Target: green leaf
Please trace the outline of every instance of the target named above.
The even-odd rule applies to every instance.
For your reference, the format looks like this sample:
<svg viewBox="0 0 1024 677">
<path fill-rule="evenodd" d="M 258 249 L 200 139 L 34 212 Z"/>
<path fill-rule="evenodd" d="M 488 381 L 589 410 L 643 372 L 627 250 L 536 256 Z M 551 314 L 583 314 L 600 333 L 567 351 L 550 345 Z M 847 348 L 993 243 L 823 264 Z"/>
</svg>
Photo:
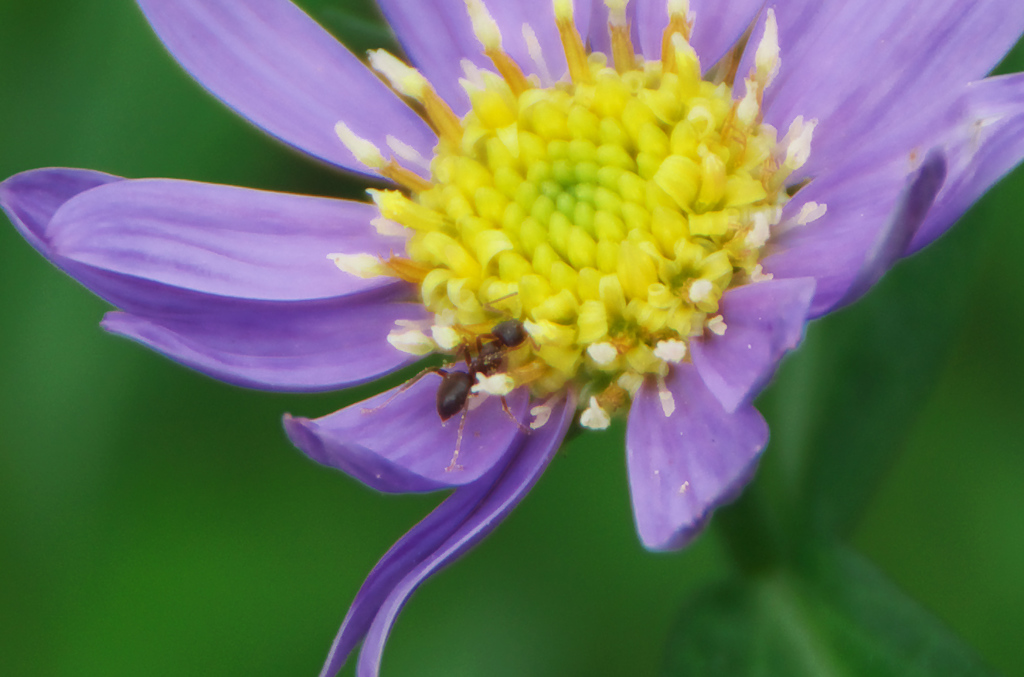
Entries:
<svg viewBox="0 0 1024 677">
<path fill-rule="evenodd" d="M 371 49 L 384 48 L 398 55 L 400 51 L 389 28 L 381 16 L 373 0 L 347 0 L 340 3 L 336 0 L 300 0 L 298 4 L 319 23 L 358 56 Z"/>
<path fill-rule="evenodd" d="M 685 604 L 671 635 L 663 676 L 742 677 L 750 676 L 817 677 L 973 677 L 994 675 L 951 632 L 888 581 L 874 566 L 850 551 L 838 548 L 816 553 L 811 561 L 805 563 L 802 574 L 780 571 L 764 576 L 731 580 L 703 590 Z"/>
<path fill-rule="evenodd" d="M 762 478 L 775 505 L 784 506 L 785 523 L 828 535 L 847 536 L 873 493 L 879 479 L 895 457 L 914 418 L 931 391 L 969 299 L 970 281 L 976 266 L 977 238 L 966 222 L 923 253 L 895 268 L 872 293 L 851 307 L 810 325 L 805 343 L 780 372 L 778 380 L 759 404 L 770 421 L 773 436 Z"/>
</svg>

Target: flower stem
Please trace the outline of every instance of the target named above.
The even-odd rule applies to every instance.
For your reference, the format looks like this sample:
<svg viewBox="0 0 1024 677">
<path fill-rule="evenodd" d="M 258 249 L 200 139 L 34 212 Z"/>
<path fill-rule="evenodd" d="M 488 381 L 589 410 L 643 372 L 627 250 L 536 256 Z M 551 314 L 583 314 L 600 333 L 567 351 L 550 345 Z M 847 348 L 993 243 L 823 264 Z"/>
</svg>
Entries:
<svg viewBox="0 0 1024 677">
<path fill-rule="evenodd" d="M 787 544 L 780 525 L 759 482 L 755 482 L 748 487 L 736 502 L 719 510 L 714 517 L 713 523 L 729 555 L 740 571 L 747 575 L 764 574 L 776 569 L 782 564 L 787 552 Z"/>
</svg>

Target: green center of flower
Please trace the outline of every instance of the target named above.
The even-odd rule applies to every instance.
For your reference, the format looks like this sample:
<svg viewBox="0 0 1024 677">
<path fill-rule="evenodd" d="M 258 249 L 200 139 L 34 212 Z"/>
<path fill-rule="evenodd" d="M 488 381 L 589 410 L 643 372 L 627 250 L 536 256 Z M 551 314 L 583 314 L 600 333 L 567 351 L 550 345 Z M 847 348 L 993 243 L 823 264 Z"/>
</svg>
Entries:
<svg viewBox="0 0 1024 677">
<path fill-rule="evenodd" d="M 530 339 L 507 350 L 507 375 L 515 386 L 526 385 L 539 397 L 575 384 L 590 405 L 589 425 L 603 428 L 607 412 L 624 404 L 646 375 L 664 376 L 669 365 L 686 359 L 688 342 L 697 335 L 727 331 L 718 306 L 727 288 L 763 279 L 758 260 L 788 196 L 783 181 L 805 161 L 812 126 L 798 121 L 782 144 L 775 129 L 761 121 L 760 100 L 779 63 L 772 15 L 743 98 L 733 100 L 731 83 L 703 79 L 700 61 L 687 39 L 691 27 L 684 3 L 671 2 L 661 61 L 643 61 L 629 42 L 623 3 L 610 2 L 613 63 L 602 53 L 587 54 L 572 24 L 571 5 L 556 1 L 556 12 L 571 79 L 548 84 L 526 76 L 501 49 L 497 30 L 479 2 L 468 3 L 477 33 L 498 73 L 473 70 L 466 85 L 473 108 L 461 119 L 455 118 L 415 72 L 378 53 L 370 58 L 399 91 L 420 101 L 441 137 L 430 162 L 430 181 L 377 159 L 407 190 L 372 193 L 383 217 L 409 229 L 406 258 L 379 262 L 372 272 L 400 276 L 419 284 L 423 303 L 437 318 L 432 327 L 399 330 L 393 343 L 414 353 L 437 349 L 451 354 L 493 340 L 493 326 L 508 319 L 521 321 Z M 360 140 L 349 133 L 350 149 Z"/>
</svg>

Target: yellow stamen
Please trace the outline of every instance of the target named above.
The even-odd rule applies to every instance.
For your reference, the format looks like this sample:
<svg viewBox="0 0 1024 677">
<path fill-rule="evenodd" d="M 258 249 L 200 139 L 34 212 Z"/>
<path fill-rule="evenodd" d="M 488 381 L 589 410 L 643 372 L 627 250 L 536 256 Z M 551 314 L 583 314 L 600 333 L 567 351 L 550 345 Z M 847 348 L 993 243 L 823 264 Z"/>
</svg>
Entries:
<svg viewBox="0 0 1024 677">
<path fill-rule="evenodd" d="M 340 125 L 338 134 L 355 155 L 408 191 L 369 191 L 380 212 L 378 229 L 404 238 L 406 256 L 335 261 L 358 274 L 391 276 L 415 284 L 434 321 L 394 332 L 393 342 L 407 352 L 433 349 L 473 361 L 482 345 L 500 352 L 501 366 L 474 388 L 494 394 L 525 385 L 539 399 L 573 387 L 583 403 L 582 425 L 602 429 L 646 382 L 656 386 L 663 413 L 671 416 L 677 405 L 663 378 L 690 357 L 690 340 L 724 333 L 728 327 L 718 308 L 729 288 L 771 279 L 759 262 L 774 235 L 820 216 L 825 208 L 811 203 L 781 224 L 782 207 L 799 186 L 787 186 L 788 177 L 807 163 L 815 122 L 796 118 L 784 138 L 761 118 L 762 96 L 780 64 L 774 12 L 767 12 L 764 32 L 742 97 L 733 99 L 731 87 L 706 79 L 698 55 L 688 40 L 692 27 L 687 0 L 668 0 L 669 21 L 663 36 L 663 62 L 643 61 L 630 40 L 626 0 L 607 0 L 612 55 L 588 54 L 574 23 L 572 0 L 552 0 L 571 80 L 551 81 L 534 31 L 525 25 L 522 33 L 541 79 L 528 78 L 502 47 L 502 35 L 482 0 L 466 0 L 475 33 L 498 73 L 466 63 L 463 81 L 472 107 L 462 119 L 456 118 L 421 75 L 384 52 L 371 53 L 371 62 L 399 93 L 416 100 L 441 137 L 428 166 L 415 150 L 390 137 L 387 143 L 396 160 Z M 520 345 L 507 346 L 491 332 L 504 320 L 518 321 L 527 337 Z M 429 181 L 398 164 L 399 160 L 414 168 L 429 166 Z"/>
<path fill-rule="evenodd" d="M 669 20 L 668 24 L 663 32 L 661 53 L 663 70 L 666 74 L 676 72 L 675 51 L 673 44 L 673 35 L 680 35 L 684 40 L 689 41 L 692 29 L 692 23 L 689 19 L 689 0 L 668 0 L 668 8 Z"/>
<path fill-rule="evenodd" d="M 585 47 L 581 37 L 575 26 L 573 0 L 553 0 L 556 22 L 567 61 L 569 73 L 573 82 L 578 84 L 591 82 L 591 76 Z"/>
<path fill-rule="evenodd" d="M 506 81 L 513 92 L 518 95 L 531 87 L 528 81 L 518 65 L 502 48 L 502 40 L 499 27 L 487 9 L 482 0 L 465 0 L 466 5 L 476 37 L 484 49 L 484 54 L 489 57 L 498 71 Z"/>
<path fill-rule="evenodd" d="M 408 189 L 416 192 L 428 190 L 432 185 L 430 181 L 403 167 L 393 159 L 385 159 L 380 149 L 372 143 L 356 134 L 343 122 L 339 121 L 335 126 L 335 131 L 339 139 L 359 162 L 376 171 L 383 176 Z"/>
<path fill-rule="evenodd" d="M 631 70 L 635 67 L 635 50 L 631 40 L 630 31 L 630 25 L 627 18 L 626 11 L 628 0 L 604 0 L 609 12 L 609 27 L 612 49 L 612 59 L 617 71 L 621 74 Z"/>
<path fill-rule="evenodd" d="M 370 66 L 384 77 L 394 90 L 404 96 L 414 99 L 423 105 L 428 121 L 440 137 L 456 143 L 461 139 L 463 130 L 459 119 L 447 104 L 437 94 L 426 78 L 413 68 L 403 63 L 385 50 L 379 49 L 368 52 Z"/>
<path fill-rule="evenodd" d="M 425 179 L 414 172 L 399 165 L 396 161 L 392 159 L 387 162 L 380 170 L 381 175 L 397 183 L 405 188 L 415 192 L 421 192 L 429 189 L 432 185 L 431 181 Z"/>
<path fill-rule="evenodd" d="M 445 101 L 438 96 L 434 90 L 430 89 L 425 92 L 422 101 L 428 120 L 440 137 L 454 143 L 458 143 L 463 133 L 461 122 Z"/>
</svg>

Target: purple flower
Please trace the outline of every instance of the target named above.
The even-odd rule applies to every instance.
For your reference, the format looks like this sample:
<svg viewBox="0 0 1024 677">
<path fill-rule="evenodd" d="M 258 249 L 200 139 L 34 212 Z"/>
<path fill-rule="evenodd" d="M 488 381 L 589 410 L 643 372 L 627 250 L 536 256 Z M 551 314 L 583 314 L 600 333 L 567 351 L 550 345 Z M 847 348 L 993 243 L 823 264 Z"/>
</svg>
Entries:
<svg viewBox="0 0 1024 677">
<path fill-rule="evenodd" d="M 287 435 L 309 456 L 384 492 L 454 491 L 385 555 L 357 593 L 323 671 L 332 675 L 362 640 L 359 675 L 376 675 L 390 626 L 416 586 L 488 534 L 536 482 L 573 423 L 600 429 L 617 413 L 629 416 L 625 448 L 639 538 L 650 549 L 682 548 L 751 478 L 769 431 L 751 402 L 811 320 L 860 297 L 896 260 L 927 245 L 1024 155 L 1024 75 L 983 78 L 1024 29 L 1024 5 L 1018 2 L 798 2 L 646 0 L 572 3 L 563 0 L 379 2 L 416 71 L 382 51 L 369 55 L 372 71 L 287 0 L 140 0 L 139 4 L 166 47 L 203 86 L 263 130 L 329 164 L 393 182 L 395 190 L 374 192 L 371 204 L 162 179 L 128 180 L 88 170 L 44 169 L 19 174 L 0 184 L 0 204 L 24 237 L 48 259 L 119 309 L 104 317 L 103 326 L 216 378 L 248 387 L 300 391 L 330 390 L 372 380 L 434 351 L 451 363 L 404 386 L 317 420 L 285 417 Z"/>
</svg>

